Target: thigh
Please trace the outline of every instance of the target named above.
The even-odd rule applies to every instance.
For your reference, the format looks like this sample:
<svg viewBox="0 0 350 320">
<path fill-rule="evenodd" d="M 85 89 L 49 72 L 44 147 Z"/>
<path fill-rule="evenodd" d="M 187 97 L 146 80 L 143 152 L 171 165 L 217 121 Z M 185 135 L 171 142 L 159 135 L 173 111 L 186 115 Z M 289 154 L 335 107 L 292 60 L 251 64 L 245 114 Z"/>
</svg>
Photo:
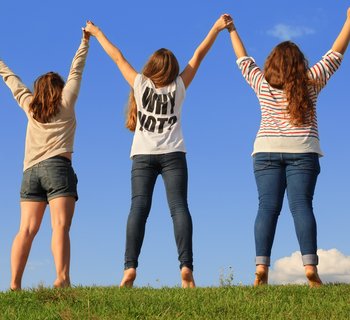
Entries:
<svg viewBox="0 0 350 320">
<path fill-rule="evenodd" d="M 139 197 L 137 196 L 150 197 L 151 199 L 153 192 L 155 183 L 157 178 L 158 172 L 156 165 L 155 165 L 151 155 L 137 155 L 133 157 L 131 176 L 132 198 Z"/>
<path fill-rule="evenodd" d="M 24 231 L 35 232 L 39 229 L 41 224 L 46 207 L 46 201 L 44 202 L 28 201 L 21 201 L 21 213 L 20 230 Z"/>
<path fill-rule="evenodd" d="M 313 153 L 304 153 L 300 154 L 292 154 L 290 159 L 286 168 L 288 198 L 292 200 L 295 198 L 300 198 L 301 196 L 305 196 L 309 199 L 312 199 L 314 192 L 317 180 L 318 174 L 320 173 L 320 169 L 319 158 L 317 154 Z"/>
<path fill-rule="evenodd" d="M 50 210 L 51 216 L 51 223 L 53 228 L 58 227 L 56 226 L 65 227 L 69 227 L 71 224 L 74 212 L 76 202 L 74 197 L 58 197 L 49 201 Z"/>
<path fill-rule="evenodd" d="M 162 156 L 162 172 L 161 172 L 164 182 L 168 199 L 169 202 L 174 198 L 181 198 L 187 201 L 188 177 L 188 173 L 186 157 L 185 153 L 181 152 L 174 152 Z"/>
<path fill-rule="evenodd" d="M 253 159 L 254 169 L 254 173 L 258 191 L 260 203 L 263 201 L 267 201 L 272 202 L 279 206 L 283 205 L 282 204 L 286 186 L 286 175 L 285 166 L 280 156 L 280 154 L 276 153 L 264 153 L 256 153 Z"/>
</svg>

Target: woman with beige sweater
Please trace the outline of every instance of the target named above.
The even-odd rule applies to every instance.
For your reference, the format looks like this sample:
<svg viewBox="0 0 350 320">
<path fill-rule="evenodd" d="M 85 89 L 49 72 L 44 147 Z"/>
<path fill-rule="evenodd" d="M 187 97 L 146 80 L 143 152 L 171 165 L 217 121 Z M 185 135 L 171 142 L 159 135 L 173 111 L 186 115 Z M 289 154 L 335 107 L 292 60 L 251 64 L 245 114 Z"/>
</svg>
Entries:
<svg viewBox="0 0 350 320">
<path fill-rule="evenodd" d="M 33 93 L 22 83 L 19 77 L 10 70 L 0 58 L 0 74 L 19 105 L 25 113 L 28 119 L 26 139 L 23 177 L 20 195 L 21 207 L 21 218 L 19 230 L 13 242 L 11 257 L 11 290 L 20 290 L 22 278 L 33 240 L 40 226 L 47 204 L 49 204 L 51 214 L 52 232 L 52 251 L 55 263 L 57 276 L 54 282 L 54 287 L 66 287 L 70 285 L 69 269 L 70 263 L 70 244 L 69 231 L 75 207 L 75 203 L 78 198 L 77 189 L 77 178 L 71 164 L 76 123 L 74 107 L 78 96 L 83 71 L 88 50 L 89 34 L 83 31 L 83 38 L 73 60 L 66 84 L 57 73 L 49 72 L 41 76 L 35 81 Z"/>
</svg>

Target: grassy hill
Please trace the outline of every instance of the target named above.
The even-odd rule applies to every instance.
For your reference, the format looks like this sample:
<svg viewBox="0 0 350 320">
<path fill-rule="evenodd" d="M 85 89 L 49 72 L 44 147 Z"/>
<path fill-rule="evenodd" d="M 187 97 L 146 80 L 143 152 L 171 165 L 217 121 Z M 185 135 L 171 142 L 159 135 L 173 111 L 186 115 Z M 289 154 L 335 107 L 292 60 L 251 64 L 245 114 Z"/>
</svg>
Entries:
<svg viewBox="0 0 350 320">
<path fill-rule="evenodd" d="M 120 289 L 116 287 L 78 287 L 61 290 L 41 288 L 19 292 L 0 292 L 0 319 L 21 319 L 26 320 L 37 319 L 60 319 L 64 320 L 73 319 L 93 320 L 102 319 L 172 319 L 226 319 L 284 319 L 302 319 L 335 320 L 350 319 L 350 285 L 326 285 L 317 289 L 311 289 L 306 286 L 269 286 L 256 288 L 245 286 L 235 286 L 188 289 L 174 288 L 164 288 L 160 289 L 146 288 Z"/>
</svg>

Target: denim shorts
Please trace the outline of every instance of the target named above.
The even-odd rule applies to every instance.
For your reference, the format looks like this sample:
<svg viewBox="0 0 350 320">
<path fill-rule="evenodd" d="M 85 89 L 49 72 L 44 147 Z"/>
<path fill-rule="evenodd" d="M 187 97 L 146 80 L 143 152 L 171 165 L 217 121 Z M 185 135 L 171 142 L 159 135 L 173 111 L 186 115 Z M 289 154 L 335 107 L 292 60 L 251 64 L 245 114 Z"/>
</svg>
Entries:
<svg viewBox="0 0 350 320">
<path fill-rule="evenodd" d="M 27 201 L 48 202 L 53 199 L 59 197 L 73 197 L 78 201 L 77 186 L 78 180 L 73 168 L 70 160 L 61 156 L 54 156 L 54 157 L 47 159 L 36 164 L 24 171 L 20 193 L 21 201 Z"/>
</svg>

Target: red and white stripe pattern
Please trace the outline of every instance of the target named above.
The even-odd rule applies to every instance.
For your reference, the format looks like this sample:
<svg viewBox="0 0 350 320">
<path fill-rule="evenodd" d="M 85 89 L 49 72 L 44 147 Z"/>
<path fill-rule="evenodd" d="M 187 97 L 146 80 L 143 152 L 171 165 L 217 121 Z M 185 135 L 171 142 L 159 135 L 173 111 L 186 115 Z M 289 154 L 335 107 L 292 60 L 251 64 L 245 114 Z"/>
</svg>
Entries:
<svg viewBox="0 0 350 320">
<path fill-rule="evenodd" d="M 259 130 L 256 137 L 256 141 L 261 138 L 264 139 L 256 144 L 253 153 L 260 152 L 286 152 L 288 149 L 288 143 L 292 145 L 292 152 L 320 152 L 319 146 L 315 147 L 313 151 L 311 145 L 315 144 L 315 140 L 319 141 L 318 132 L 316 110 L 317 97 L 322 88 L 325 86 L 328 80 L 339 67 L 343 56 L 340 53 L 330 50 L 319 62 L 309 69 L 309 74 L 310 78 L 316 84 L 310 84 L 309 89 L 309 93 L 315 109 L 315 116 L 313 122 L 310 124 L 297 127 L 290 123 L 287 111 L 288 102 L 283 91 L 270 86 L 266 80 L 263 73 L 251 57 L 243 57 L 237 60 L 237 63 L 242 72 L 243 76 L 256 93 L 261 107 L 261 121 Z M 264 150 L 256 150 L 257 145 Z M 275 147 L 273 138 L 277 138 Z M 298 144 L 300 141 L 300 150 L 298 150 Z M 298 140 L 290 140 L 295 137 Z M 309 139 L 313 141 L 306 141 Z M 275 150 L 279 148 L 282 150 Z"/>
</svg>

